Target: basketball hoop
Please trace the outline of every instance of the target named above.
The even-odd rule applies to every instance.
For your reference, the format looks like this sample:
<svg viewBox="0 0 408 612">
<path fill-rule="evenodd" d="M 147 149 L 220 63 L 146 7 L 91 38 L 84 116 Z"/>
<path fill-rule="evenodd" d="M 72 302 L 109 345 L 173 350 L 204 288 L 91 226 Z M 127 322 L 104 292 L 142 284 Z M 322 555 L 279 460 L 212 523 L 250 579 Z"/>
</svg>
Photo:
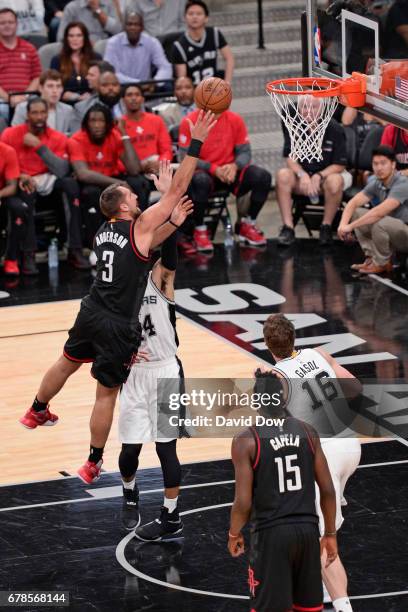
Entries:
<svg viewBox="0 0 408 612">
<path fill-rule="evenodd" d="M 322 160 L 322 146 L 324 134 L 337 106 L 339 101 L 346 106 L 359 107 L 365 105 L 366 77 L 358 73 L 353 73 L 352 77 L 343 80 L 337 79 L 307 77 L 283 79 L 270 82 L 266 85 L 266 90 L 270 97 L 274 107 L 289 132 L 291 147 L 290 158 L 296 161 L 303 161 Z"/>
</svg>

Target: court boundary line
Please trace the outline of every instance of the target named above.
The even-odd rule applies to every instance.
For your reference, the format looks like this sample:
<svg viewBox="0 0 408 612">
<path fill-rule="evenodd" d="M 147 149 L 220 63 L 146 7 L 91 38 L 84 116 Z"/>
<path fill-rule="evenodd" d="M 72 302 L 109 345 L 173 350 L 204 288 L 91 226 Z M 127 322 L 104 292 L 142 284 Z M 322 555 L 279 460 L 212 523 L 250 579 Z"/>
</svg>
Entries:
<svg viewBox="0 0 408 612">
<path fill-rule="evenodd" d="M 67 329 L 55 330 L 41 331 L 28 333 L 11 335 L 7 336 L 1 336 L 0 334 L 0 340 L 3 339 L 8 339 L 22 337 L 32 336 L 46 334 L 58 333 L 62 332 L 66 332 L 70 329 L 69 328 L 65 328 Z"/>
<path fill-rule="evenodd" d="M 383 284 L 388 287 L 393 289 L 407 296 L 408 296 L 408 290 L 402 287 L 400 287 L 394 283 L 389 279 L 378 276 L 380 275 L 374 274 L 369 274 L 369 277 Z"/>
<path fill-rule="evenodd" d="M 117 545 L 115 553 L 117 561 L 121 567 L 130 573 L 148 582 L 170 589 L 192 593 L 196 595 L 201 595 L 233 599 L 250 600 L 249 596 L 221 593 L 201 590 L 174 584 L 157 579 L 142 572 L 130 564 L 125 557 L 125 550 L 128 543 L 134 538 L 136 543 L 141 542 L 136 538 L 134 533 L 132 532 L 123 538 Z M 349 596 L 351 600 L 368 599 L 373 599 L 408 595 L 408 590 L 403 591 L 396 591 L 385 593 Z M 197 508 L 182 512 L 180 512 L 180 516 L 184 516 L 200 512 L 232 506 L 232 502 L 230 503 L 218 504 Z"/>
<path fill-rule="evenodd" d="M 94 496 L 85 489 L 89 496 L 89 497 L 60 500 L 35 504 L 29 504 L 25 505 L 0 508 L 0 512 L 11 512 L 21 510 L 61 505 L 73 503 L 79 503 L 93 501 L 98 501 L 120 497 L 120 495 L 114 496 L 110 495 Z M 182 490 L 187 489 L 202 488 L 210 486 L 218 486 L 235 483 L 235 480 L 227 480 L 223 481 L 219 481 L 202 483 L 198 483 L 187 485 L 183 485 L 179 488 Z M 399 460 L 388 462 L 382 462 L 370 464 L 366 464 L 358 465 L 356 469 L 382 467 L 387 467 L 393 465 L 399 465 L 408 463 L 408 459 L 406 460 Z M 163 488 L 142 490 L 138 493 L 141 495 L 146 495 L 152 493 L 162 493 L 165 489 Z M 120 483 L 117 485 L 110 485 L 108 488 L 120 487 Z M 76 478 L 76 476 L 71 476 L 70 478 Z M 37 481 L 40 482 L 49 482 L 47 481 Z M 187 514 L 191 511 L 185 511 Z M 35 484 L 36 480 L 31 483 Z M 94 491 L 98 491 L 97 487 Z M 29 483 L 21 483 L 25 484 Z"/>
</svg>

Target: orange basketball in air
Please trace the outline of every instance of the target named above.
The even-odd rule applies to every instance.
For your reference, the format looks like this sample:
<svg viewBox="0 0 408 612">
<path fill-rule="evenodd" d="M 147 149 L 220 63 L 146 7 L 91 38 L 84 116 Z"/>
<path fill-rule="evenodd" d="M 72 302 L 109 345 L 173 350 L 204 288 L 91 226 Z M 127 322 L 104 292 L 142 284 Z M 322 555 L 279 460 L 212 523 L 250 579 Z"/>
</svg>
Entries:
<svg viewBox="0 0 408 612">
<path fill-rule="evenodd" d="M 209 110 L 217 114 L 226 111 L 230 106 L 232 99 L 232 92 L 231 87 L 227 82 L 220 78 L 216 77 L 209 77 L 199 83 L 195 90 L 195 102 L 197 107 L 206 111 Z"/>
</svg>

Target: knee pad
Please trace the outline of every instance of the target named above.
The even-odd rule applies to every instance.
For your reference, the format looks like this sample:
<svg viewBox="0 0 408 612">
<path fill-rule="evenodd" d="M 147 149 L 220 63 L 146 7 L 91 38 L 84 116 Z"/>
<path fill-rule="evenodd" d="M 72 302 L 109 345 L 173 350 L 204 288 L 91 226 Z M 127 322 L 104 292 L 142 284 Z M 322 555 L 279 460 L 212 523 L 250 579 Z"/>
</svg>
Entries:
<svg viewBox="0 0 408 612">
<path fill-rule="evenodd" d="M 122 444 L 122 448 L 121 452 L 119 456 L 119 468 L 122 476 L 128 478 L 134 475 L 137 470 L 139 462 L 139 456 L 142 448 L 142 444 Z"/>
<path fill-rule="evenodd" d="M 176 447 L 177 440 L 173 440 L 170 442 L 156 442 L 156 451 L 161 464 L 163 475 L 163 479 L 165 488 L 171 488 L 179 486 L 181 481 L 181 468 L 179 460 L 177 456 Z"/>
</svg>

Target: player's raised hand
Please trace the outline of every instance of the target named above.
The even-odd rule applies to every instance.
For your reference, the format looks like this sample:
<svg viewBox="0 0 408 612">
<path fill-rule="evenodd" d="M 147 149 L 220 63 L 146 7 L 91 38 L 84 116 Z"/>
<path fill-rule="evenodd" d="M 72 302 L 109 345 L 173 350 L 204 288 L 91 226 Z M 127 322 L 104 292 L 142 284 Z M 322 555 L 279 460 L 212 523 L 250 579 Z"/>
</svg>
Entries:
<svg viewBox="0 0 408 612">
<path fill-rule="evenodd" d="M 171 166 L 171 162 L 167 160 L 159 160 L 159 171 L 158 176 L 154 175 L 148 175 L 153 181 L 157 190 L 164 194 L 169 190 L 172 181 L 173 173 Z"/>
<path fill-rule="evenodd" d="M 170 220 L 174 225 L 179 226 L 184 222 L 188 215 L 190 215 L 193 211 L 193 202 L 189 199 L 187 195 L 184 195 L 179 201 L 173 210 L 171 215 Z"/>
<path fill-rule="evenodd" d="M 228 549 L 232 557 L 237 557 L 245 552 L 245 547 L 244 538 L 241 532 L 237 536 L 233 536 L 229 535 L 228 545 Z"/>
<path fill-rule="evenodd" d="M 327 568 L 332 562 L 334 562 L 338 555 L 337 539 L 336 536 L 330 536 L 324 535 L 321 539 L 320 543 L 321 553 L 322 558 L 326 555 L 325 567 Z"/>
<path fill-rule="evenodd" d="M 200 140 L 200 141 L 204 142 L 208 136 L 208 135 L 217 122 L 215 115 L 210 111 L 205 112 L 201 109 L 198 114 L 196 123 L 194 125 L 191 120 L 187 118 L 190 128 L 191 135 L 192 139 Z"/>
</svg>

